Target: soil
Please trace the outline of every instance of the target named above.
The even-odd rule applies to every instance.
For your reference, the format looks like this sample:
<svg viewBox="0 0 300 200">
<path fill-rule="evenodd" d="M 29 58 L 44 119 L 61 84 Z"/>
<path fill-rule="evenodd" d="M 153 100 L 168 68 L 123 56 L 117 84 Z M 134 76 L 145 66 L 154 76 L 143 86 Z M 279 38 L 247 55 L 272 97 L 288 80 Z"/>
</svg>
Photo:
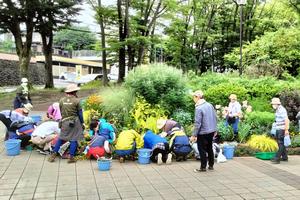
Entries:
<svg viewBox="0 0 300 200">
<path fill-rule="evenodd" d="M 48 91 L 50 90 L 37 90 L 32 93 L 31 96 L 33 107 L 33 111 L 46 111 L 50 105 L 54 102 L 56 102 L 65 95 L 63 91 L 55 90 Z M 15 97 L 15 93 L 8 93 L 0 97 L 0 110 L 14 109 L 13 108 L 13 102 Z M 88 90 L 80 90 L 78 93 L 78 97 L 82 99 L 89 96 L 90 95 L 98 92 L 100 90 L 95 89 L 92 89 Z"/>
</svg>

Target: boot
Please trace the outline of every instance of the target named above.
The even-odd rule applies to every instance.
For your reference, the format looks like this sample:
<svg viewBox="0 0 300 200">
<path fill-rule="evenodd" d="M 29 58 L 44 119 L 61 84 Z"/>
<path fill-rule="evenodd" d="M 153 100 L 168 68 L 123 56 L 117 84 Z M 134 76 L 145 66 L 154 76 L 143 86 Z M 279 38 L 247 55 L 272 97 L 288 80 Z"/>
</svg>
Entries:
<svg viewBox="0 0 300 200">
<path fill-rule="evenodd" d="M 58 153 L 53 153 L 48 159 L 49 162 L 54 162 L 56 158 L 57 154 Z"/>
<path fill-rule="evenodd" d="M 74 157 L 75 156 L 71 156 L 68 161 L 68 163 L 75 163 L 76 161 Z"/>
</svg>

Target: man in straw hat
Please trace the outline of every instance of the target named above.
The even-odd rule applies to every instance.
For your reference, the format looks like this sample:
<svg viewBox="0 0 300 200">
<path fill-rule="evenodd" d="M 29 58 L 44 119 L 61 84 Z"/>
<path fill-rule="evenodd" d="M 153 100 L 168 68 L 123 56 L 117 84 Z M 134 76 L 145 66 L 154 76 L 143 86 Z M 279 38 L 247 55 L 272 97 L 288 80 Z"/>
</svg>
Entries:
<svg viewBox="0 0 300 200">
<path fill-rule="evenodd" d="M 28 116 L 29 112 L 33 109 L 33 106 L 29 103 L 23 105 L 25 106 L 21 108 L 17 108 L 15 111 L 25 116 Z"/>
<path fill-rule="evenodd" d="M 217 116 L 214 107 L 209 103 L 205 101 L 203 92 L 200 90 L 198 90 L 192 93 L 195 104 L 195 114 L 194 133 L 190 140 L 197 140 L 197 145 L 199 150 L 201 163 L 200 169 L 195 169 L 194 172 L 202 172 L 206 171 L 207 163 L 207 154 L 208 156 L 208 160 L 209 170 L 213 170 L 214 162 L 214 157 L 213 148 L 212 144 L 214 135 L 217 130 Z"/>
<path fill-rule="evenodd" d="M 80 101 L 77 97 L 77 92 L 80 88 L 75 84 L 71 84 L 67 86 L 65 92 L 66 96 L 59 100 L 59 105 L 60 109 L 62 118 L 60 124 L 61 132 L 59 133 L 59 137 L 54 149 L 54 152 L 48 160 L 50 162 L 54 162 L 56 157 L 58 154 L 60 147 L 64 142 L 69 141 L 70 143 L 70 158 L 68 163 L 72 163 L 76 162 L 74 158 L 77 149 L 78 143 L 83 137 L 83 132 L 84 124 Z"/>
<path fill-rule="evenodd" d="M 278 151 L 275 156 L 271 161 L 271 162 L 275 164 L 279 164 L 281 160 L 282 161 L 288 161 L 288 156 L 286 148 L 284 145 L 284 137 L 289 134 L 289 121 L 286 109 L 281 105 L 281 102 L 279 98 L 274 98 L 271 100 L 271 104 L 273 108 L 275 111 L 275 124 L 276 134 L 276 138 L 278 145 Z"/>
</svg>

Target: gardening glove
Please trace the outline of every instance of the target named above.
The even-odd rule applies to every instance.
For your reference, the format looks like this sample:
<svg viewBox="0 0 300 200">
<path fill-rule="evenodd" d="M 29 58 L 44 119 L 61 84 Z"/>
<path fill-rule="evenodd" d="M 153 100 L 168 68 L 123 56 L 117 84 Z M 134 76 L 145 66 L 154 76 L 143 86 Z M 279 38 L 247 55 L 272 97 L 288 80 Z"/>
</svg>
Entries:
<svg viewBox="0 0 300 200">
<path fill-rule="evenodd" d="M 165 137 L 167 136 L 167 133 L 165 132 L 163 132 L 159 135 L 164 138 Z"/>
</svg>

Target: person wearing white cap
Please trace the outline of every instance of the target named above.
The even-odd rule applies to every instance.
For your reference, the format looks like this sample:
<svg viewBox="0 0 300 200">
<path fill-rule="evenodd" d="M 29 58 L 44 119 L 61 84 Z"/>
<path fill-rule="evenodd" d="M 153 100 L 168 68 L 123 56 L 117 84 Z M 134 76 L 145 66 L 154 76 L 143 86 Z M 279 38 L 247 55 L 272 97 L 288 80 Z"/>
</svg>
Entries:
<svg viewBox="0 0 300 200">
<path fill-rule="evenodd" d="M 193 92 L 193 100 L 195 103 L 195 115 L 194 132 L 192 137 L 191 135 L 191 140 L 193 141 L 197 140 L 197 144 L 200 155 L 201 164 L 199 169 L 195 169 L 194 172 L 205 172 L 207 165 L 207 155 L 208 159 L 209 170 L 213 170 L 214 163 L 213 142 L 213 138 L 217 129 L 217 117 L 216 112 L 213 106 L 209 103 L 205 101 L 203 92 L 200 90 Z"/>
<path fill-rule="evenodd" d="M 26 78 L 22 78 L 21 81 L 21 85 L 17 88 L 16 92 L 16 96 L 14 100 L 14 109 L 20 108 L 24 106 L 25 104 L 30 103 L 31 103 L 31 100 L 28 85 L 28 79 Z"/>
<path fill-rule="evenodd" d="M 73 163 L 77 161 L 74 158 L 77 149 L 78 141 L 83 140 L 83 134 L 84 124 L 81 105 L 80 106 L 80 101 L 77 97 L 77 91 L 81 89 L 75 84 L 71 84 L 67 86 L 65 92 L 66 96 L 60 99 L 59 103 L 62 119 L 60 120 L 60 124 L 61 132 L 59 133 L 59 137 L 54 148 L 54 152 L 48 160 L 50 162 L 54 162 L 56 157 L 58 154 L 61 145 L 65 142 L 70 141 L 70 158 L 68 163 Z"/>
<path fill-rule="evenodd" d="M 25 104 L 24 105 L 22 108 L 17 108 L 15 111 L 25 116 L 28 116 L 29 112 L 32 110 L 33 106 L 29 103 Z"/>
<path fill-rule="evenodd" d="M 286 148 L 284 145 L 284 137 L 289 134 L 289 121 L 286 109 L 281 105 L 281 102 L 279 98 L 274 98 L 271 100 L 271 104 L 273 108 L 276 112 L 275 113 L 275 124 L 276 134 L 276 138 L 278 145 L 278 151 L 275 156 L 271 161 L 271 162 L 275 164 L 279 164 L 281 160 L 282 161 L 288 161 L 288 156 Z"/>
</svg>

